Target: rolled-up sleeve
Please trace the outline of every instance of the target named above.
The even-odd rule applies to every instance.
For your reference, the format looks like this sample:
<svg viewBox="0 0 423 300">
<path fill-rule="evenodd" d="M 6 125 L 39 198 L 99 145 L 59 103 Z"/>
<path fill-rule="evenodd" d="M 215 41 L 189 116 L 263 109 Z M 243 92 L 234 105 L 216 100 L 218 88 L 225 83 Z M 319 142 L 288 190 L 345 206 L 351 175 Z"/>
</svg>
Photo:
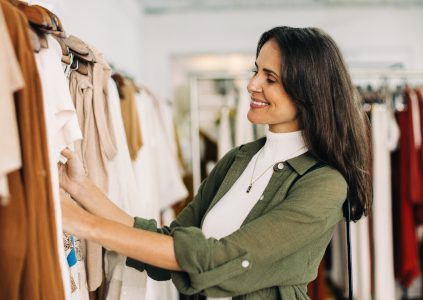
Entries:
<svg viewBox="0 0 423 300">
<path fill-rule="evenodd" d="M 193 200 L 189 204 L 168 227 L 158 228 L 156 220 L 152 219 L 149 220 L 141 218 L 135 217 L 134 226 L 136 228 L 168 235 L 171 235 L 172 229 L 186 227 L 190 227 L 194 228 L 200 226 L 201 220 L 219 186 L 217 178 L 224 178 L 228 169 L 234 160 L 239 147 L 237 147 L 228 152 L 217 164 L 208 177 L 208 178 L 203 181 L 199 188 L 198 192 Z M 128 257 L 126 261 L 127 266 L 132 267 L 140 271 L 146 271 L 149 277 L 158 281 L 169 280 L 171 276 L 169 271 L 150 265 Z"/>
</svg>

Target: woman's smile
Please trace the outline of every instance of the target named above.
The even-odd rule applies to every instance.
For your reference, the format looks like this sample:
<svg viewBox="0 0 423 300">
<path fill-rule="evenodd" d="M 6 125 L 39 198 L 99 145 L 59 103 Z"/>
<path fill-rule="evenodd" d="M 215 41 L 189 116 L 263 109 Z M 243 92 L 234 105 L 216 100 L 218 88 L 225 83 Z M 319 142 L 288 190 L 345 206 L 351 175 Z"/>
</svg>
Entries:
<svg viewBox="0 0 423 300">
<path fill-rule="evenodd" d="M 260 109 L 268 106 L 271 104 L 268 101 L 256 99 L 255 98 L 251 98 L 250 107 L 252 109 Z"/>
</svg>

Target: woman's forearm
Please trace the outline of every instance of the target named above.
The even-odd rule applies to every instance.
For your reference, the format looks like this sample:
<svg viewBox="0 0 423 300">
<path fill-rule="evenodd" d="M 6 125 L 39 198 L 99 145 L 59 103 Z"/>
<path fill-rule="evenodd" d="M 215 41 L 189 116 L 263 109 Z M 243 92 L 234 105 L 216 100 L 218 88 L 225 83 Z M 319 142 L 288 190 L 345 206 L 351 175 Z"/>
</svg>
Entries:
<svg viewBox="0 0 423 300">
<path fill-rule="evenodd" d="M 113 250 L 127 256 L 143 262 L 152 265 L 165 269 L 176 271 L 182 271 L 176 260 L 174 249 L 173 237 L 139 229 L 125 226 L 116 222 L 86 213 L 83 217 L 85 221 L 75 224 L 75 234 L 82 238 L 88 239 L 104 246 L 105 248 Z"/>
<path fill-rule="evenodd" d="M 78 192 L 73 195 L 74 199 L 84 206 L 84 208 L 93 214 L 100 217 L 114 221 L 127 226 L 132 226 L 134 222 L 133 218 L 124 211 L 117 206 L 111 201 L 108 198 L 92 181 L 87 178 L 87 179 L 79 183 Z"/>
</svg>

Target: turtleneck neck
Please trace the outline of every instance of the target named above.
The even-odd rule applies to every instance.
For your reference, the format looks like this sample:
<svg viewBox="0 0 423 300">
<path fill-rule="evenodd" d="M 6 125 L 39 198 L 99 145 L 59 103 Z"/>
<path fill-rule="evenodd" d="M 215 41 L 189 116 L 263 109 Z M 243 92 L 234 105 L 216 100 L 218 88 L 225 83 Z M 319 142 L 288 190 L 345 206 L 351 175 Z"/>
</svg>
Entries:
<svg viewBox="0 0 423 300">
<path fill-rule="evenodd" d="M 284 161 L 288 159 L 292 158 L 307 152 L 307 149 L 302 135 L 302 131 L 297 131 L 285 133 L 274 133 L 267 129 L 266 136 L 266 142 L 263 148 L 260 160 L 267 162 L 274 162 L 283 160 Z"/>
</svg>

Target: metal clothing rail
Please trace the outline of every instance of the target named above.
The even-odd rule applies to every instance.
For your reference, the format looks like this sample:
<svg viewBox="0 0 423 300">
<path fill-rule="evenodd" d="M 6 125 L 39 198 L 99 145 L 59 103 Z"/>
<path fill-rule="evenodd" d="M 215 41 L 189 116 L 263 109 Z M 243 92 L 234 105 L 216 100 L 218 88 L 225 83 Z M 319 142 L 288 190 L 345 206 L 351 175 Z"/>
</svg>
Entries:
<svg viewBox="0 0 423 300">
<path fill-rule="evenodd" d="M 356 78 L 370 78 L 374 77 L 379 78 L 412 78 L 410 77 L 419 78 L 419 77 L 423 78 L 423 69 L 413 69 L 415 70 L 409 69 L 350 69 L 350 73 L 351 77 Z"/>
</svg>

